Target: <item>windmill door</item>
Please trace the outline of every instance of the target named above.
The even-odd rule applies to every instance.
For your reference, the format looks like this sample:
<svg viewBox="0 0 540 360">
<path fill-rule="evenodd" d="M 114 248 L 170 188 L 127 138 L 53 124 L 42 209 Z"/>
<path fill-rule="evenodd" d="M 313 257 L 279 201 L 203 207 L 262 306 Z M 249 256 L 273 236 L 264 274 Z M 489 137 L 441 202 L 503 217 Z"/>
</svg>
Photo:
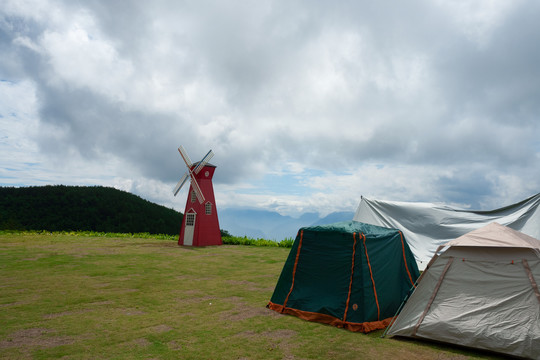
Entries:
<svg viewBox="0 0 540 360">
<path fill-rule="evenodd" d="M 183 244 L 187 246 L 192 246 L 193 244 L 193 239 L 195 224 L 196 218 L 196 214 L 194 213 L 187 213 L 186 216 L 186 220 L 184 234 L 184 240 Z"/>
</svg>

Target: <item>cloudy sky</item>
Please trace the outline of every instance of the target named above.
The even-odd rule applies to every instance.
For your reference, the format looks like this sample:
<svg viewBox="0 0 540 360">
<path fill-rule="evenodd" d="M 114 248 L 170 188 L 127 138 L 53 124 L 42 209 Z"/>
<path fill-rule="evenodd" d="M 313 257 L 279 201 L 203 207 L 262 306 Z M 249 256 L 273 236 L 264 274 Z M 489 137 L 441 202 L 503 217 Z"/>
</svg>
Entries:
<svg viewBox="0 0 540 360">
<path fill-rule="evenodd" d="M 54 184 L 111 186 L 137 194 L 146 199 L 183 211 L 187 189 L 174 198 L 171 190 L 186 169 L 176 147 L 183 145 L 194 161 L 200 159 L 211 148 L 214 152 L 216 201 L 221 208 L 250 207 L 266 209 L 294 216 L 310 210 L 324 215 L 339 210 L 354 211 L 362 196 L 390 200 L 442 202 L 474 209 L 492 209 L 517 202 L 540 191 L 540 2 L 523 0 L 327 1 L 212 1 L 0 0 L 0 186 L 23 186 Z"/>
</svg>

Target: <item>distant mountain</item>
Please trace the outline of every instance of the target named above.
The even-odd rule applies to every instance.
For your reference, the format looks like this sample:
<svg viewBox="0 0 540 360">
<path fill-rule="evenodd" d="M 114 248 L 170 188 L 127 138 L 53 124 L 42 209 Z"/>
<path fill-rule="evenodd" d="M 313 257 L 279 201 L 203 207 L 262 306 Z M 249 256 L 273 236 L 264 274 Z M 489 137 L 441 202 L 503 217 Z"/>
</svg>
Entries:
<svg viewBox="0 0 540 360">
<path fill-rule="evenodd" d="M 24 187 L 20 188 L 8 187 L 0 187 L 0 229 L 64 231 L 89 231 L 131 233 L 147 232 L 154 234 L 167 234 L 174 235 L 179 234 L 182 218 L 182 214 L 172 209 L 150 202 L 130 193 L 107 187 L 59 186 Z"/>
<path fill-rule="evenodd" d="M 295 237 L 299 227 L 308 225 L 319 218 L 316 214 L 305 214 L 301 217 L 296 219 L 288 216 L 281 215 L 276 212 L 262 210 L 246 209 L 222 209 L 218 211 L 220 227 L 235 236 L 245 236 L 255 238 L 263 238 L 273 240 L 282 240 L 286 238 Z"/>
<path fill-rule="evenodd" d="M 338 222 L 352 220 L 355 214 L 355 212 L 347 211 L 343 211 L 341 212 L 334 212 L 330 214 L 325 217 L 320 219 L 311 225 L 313 226 L 318 225 L 323 225 L 330 224 Z"/>
<path fill-rule="evenodd" d="M 307 226 L 327 224 L 341 221 L 352 220 L 355 212 L 338 212 L 332 213 L 323 218 L 319 218 L 318 213 L 305 213 L 298 218 L 280 215 L 276 212 L 262 210 L 244 209 L 234 209 L 230 208 L 220 210 L 218 214 L 219 216 L 220 228 L 227 231 L 232 235 L 237 236 L 245 236 L 253 238 L 263 238 L 273 240 L 282 240 L 286 238 L 295 238 L 299 229 Z"/>
</svg>

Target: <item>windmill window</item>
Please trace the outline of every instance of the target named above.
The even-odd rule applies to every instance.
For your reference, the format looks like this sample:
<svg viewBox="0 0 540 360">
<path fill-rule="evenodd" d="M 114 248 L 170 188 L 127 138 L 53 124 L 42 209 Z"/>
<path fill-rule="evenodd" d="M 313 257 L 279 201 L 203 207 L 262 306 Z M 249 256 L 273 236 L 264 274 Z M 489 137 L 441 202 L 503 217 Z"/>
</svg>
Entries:
<svg viewBox="0 0 540 360">
<path fill-rule="evenodd" d="M 191 194 L 191 203 L 195 203 L 197 196 L 196 198 L 196 194 L 195 191 L 192 191 Z"/>
<path fill-rule="evenodd" d="M 186 215 L 186 226 L 194 226 L 195 218 L 195 214 L 194 214 L 191 213 Z"/>
<path fill-rule="evenodd" d="M 207 215 L 211 215 L 212 213 L 212 204 L 209 202 L 208 201 L 205 205 L 205 214 Z"/>
</svg>

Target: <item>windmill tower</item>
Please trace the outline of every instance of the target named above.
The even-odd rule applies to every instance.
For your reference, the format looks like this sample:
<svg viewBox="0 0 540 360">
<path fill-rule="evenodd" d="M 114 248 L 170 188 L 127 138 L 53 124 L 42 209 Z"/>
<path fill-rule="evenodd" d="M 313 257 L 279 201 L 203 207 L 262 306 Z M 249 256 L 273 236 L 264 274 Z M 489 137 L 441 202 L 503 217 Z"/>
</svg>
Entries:
<svg viewBox="0 0 540 360">
<path fill-rule="evenodd" d="M 214 195 L 212 179 L 216 166 L 207 163 L 214 155 L 211 149 L 199 162 L 192 163 L 186 152 L 181 145 L 178 149 L 188 169 L 176 186 L 173 191 L 175 197 L 186 181 L 190 178 L 190 186 L 180 232 L 178 245 L 197 246 L 222 245 L 222 241 Z"/>
</svg>

